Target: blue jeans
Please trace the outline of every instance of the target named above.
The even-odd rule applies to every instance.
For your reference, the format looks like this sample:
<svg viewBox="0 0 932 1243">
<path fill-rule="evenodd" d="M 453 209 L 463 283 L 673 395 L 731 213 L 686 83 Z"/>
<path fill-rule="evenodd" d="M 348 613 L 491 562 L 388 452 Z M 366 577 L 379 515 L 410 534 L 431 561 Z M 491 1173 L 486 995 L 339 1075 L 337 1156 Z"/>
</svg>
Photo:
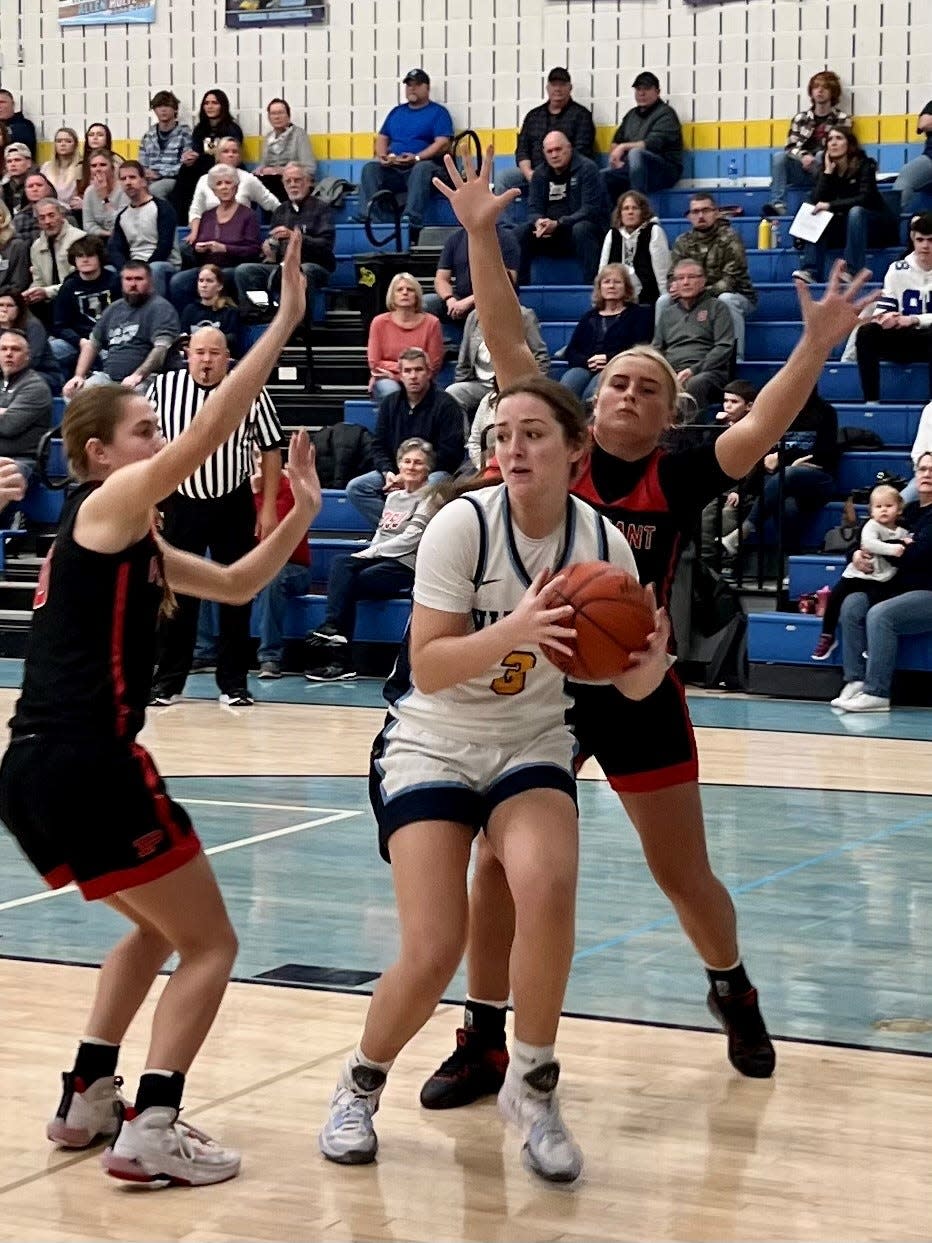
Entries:
<svg viewBox="0 0 932 1243">
<path fill-rule="evenodd" d="M 898 639 L 902 636 L 932 632 L 932 591 L 919 590 L 904 593 L 871 606 L 865 593 L 851 594 L 844 602 L 841 612 L 841 625 L 845 682 L 864 681 L 863 693 L 889 699 L 896 663 Z"/>
<path fill-rule="evenodd" d="M 805 169 L 798 158 L 791 155 L 784 149 L 773 154 L 772 163 L 771 199 L 773 203 L 785 204 L 787 185 L 810 188 L 814 183 L 824 162 L 824 152 L 813 153 L 814 161 L 809 171 Z"/>
<path fill-rule="evenodd" d="M 347 497 L 369 526 L 374 530 L 377 526 L 382 515 L 386 494 L 384 490 L 385 482 L 382 472 L 374 469 L 347 482 L 346 492 Z M 435 485 L 450 477 L 445 471 L 435 471 L 428 476 L 429 485 Z"/>
<path fill-rule="evenodd" d="M 374 405 L 378 407 L 385 398 L 397 392 L 401 392 L 401 384 L 397 381 L 385 378 L 379 378 L 374 381 L 371 393 L 371 399 Z"/>
<path fill-rule="evenodd" d="M 288 600 L 309 593 L 312 583 L 312 575 L 309 567 L 287 562 L 273 580 L 258 594 L 255 605 L 259 631 L 258 659 L 260 663 L 270 661 L 280 664 L 282 660 L 284 626 Z"/>
<path fill-rule="evenodd" d="M 581 367 L 569 367 L 560 379 L 560 383 L 569 388 L 576 396 L 585 401 L 594 395 L 600 379 L 601 372 L 594 373 L 587 368 Z"/>
<path fill-rule="evenodd" d="M 862 207 L 854 207 L 848 212 L 845 222 L 845 242 L 843 256 L 849 272 L 854 275 L 865 266 L 868 244 L 877 247 L 896 244 L 896 221 L 885 212 L 878 212 Z M 826 254 L 829 246 L 821 239 L 818 243 L 806 243 L 803 252 L 803 267 L 811 272 L 819 282 L 824 279 Z M 831 232 L 834 226 L 834 220 L 825 233 Z M 882 273 L 874 276 L 882 280 Z"/>
<path fill-rule="evenodd" d="M 278 265 L 271 263 L 241 263 L 232 272 L 241 312 L 248 312 L 253 306 L 247 295 L 249 290 L 268 291 L 273 277 L 278 283 L 279 275 Z M 307 320 L 311 320 L 314 292 L 328 285 L 331 274 L 323 267 L 315 263 L 303 263 L 301 266 L 307 282 Z M 269 301 L 277 301 L 277 293 Z"/>
<path fill-rule="evenodd" d="M 152 272 L 153 286 L 156 293 L 169 300 L 169 295 L 171 280 L 178 270 L 171 262 L 164 261 L 149 261 Z"/>
<path fill-rule="evenodd" d="M 798 547 L 801 541 L 801 532 L 806 516 L 821 508 L 831 497 L 834 486 L 833 476 L 819 467 L 807 465 L 791 466 L 785 469 L 783 488 L 783 514 L 784 546 L 788 549 Z M 752 507 L 747 520 L 756 531 L 761 532 L 767 519 L 776 517 L 780 488 L 778 473 L 766 478 L 761 495 Z"/>
<path fill-rule="evenodd" d="M 917 192 L 932 184 L 932 158 L 924 154 L 920 155 L 907 163 L 898 175 L 894 183 L 894 190 L 899 191 L 901 195 L 900 206 L 903 211 L 909 211 Z"/>
<path fill-rule="evenodd" d="M 603 172 L 605 188 L 613 208 L 621 195 L 630 189 L 645 194 L 670 188 L 676 183 L 680 176 L 679 169 L 664 158 L 646 150 L 636 149 L 628 152 L 625 165 L 621 168 L 606 168 Z"/>
<path fill-rule="evenodd" d="M 414 571 L 395 558 L 361 558 L 349 554 L 335 557 L 331 565 L 328 582 L 326 622 L 336 627 L 337 631 L 346 638 L 352 639 L 355 626 L 357 601 L 367 599 L 376 600 L 393 598 L 410 589 L 414 580 Z"/>
<path fill-rule="evenodd" d="M 66 375 L 72 374 L 80 351 L 68 341 L 61 337 L 49 336 L 49 343 L 52 353 Z"/>
<path fill-rule="evenodd" d="M 385 189 L 397 195 L 406 195 L 405 211 L 410 225 L 415 228 L 422 228 L 427 204 L 433 189 L 432 180 L 443 173 L 442 167 L 432 160 L 424 160 L 405 170 L 383 166 L 377 161 L 369 161 L 363 166 L 360 177 L 360 190 L 363 212 L 367 209 L 371 199 L 379 191 Z M 385 223 L 391 220 L 390 212 L 379 203 L 372 214 L 374 220 Z"/>
</svg>

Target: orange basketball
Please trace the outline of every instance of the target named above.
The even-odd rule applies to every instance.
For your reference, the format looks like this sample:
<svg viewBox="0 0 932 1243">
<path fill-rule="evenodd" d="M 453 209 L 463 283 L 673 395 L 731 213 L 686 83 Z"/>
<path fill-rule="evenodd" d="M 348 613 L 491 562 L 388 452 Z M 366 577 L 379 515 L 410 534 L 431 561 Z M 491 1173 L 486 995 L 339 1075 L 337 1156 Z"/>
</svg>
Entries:
<svg viewBox="0 0 932 1243">
<path fill-rule="evenodd" d="M 630 665 L 630 653 L 647 648 L 648 636 L 654 629 L 654 611 L 648 591 L 630 574 L 606 562 L 576 563 L 560 573 L 565 582 L 554 594 L 553 602 L 572 605 L 575 616 L 566 623 L 576 629 L 575 654 L 571 658 L 549 648 L 544 649 L 548 659 L 569 677 L 592 682 L 612 678 L 625 671 Z"/>
</svg>

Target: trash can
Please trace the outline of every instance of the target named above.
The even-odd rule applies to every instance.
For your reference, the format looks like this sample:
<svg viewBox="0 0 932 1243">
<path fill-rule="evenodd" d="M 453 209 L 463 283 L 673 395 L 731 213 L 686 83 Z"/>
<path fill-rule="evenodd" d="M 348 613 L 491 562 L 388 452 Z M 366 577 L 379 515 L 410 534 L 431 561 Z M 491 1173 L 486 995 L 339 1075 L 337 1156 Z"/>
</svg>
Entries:
<svg viewBox="0 0 932 1243">
<path fill-rule="evenodd" d="M 386 310 L 385 300 L 390 282 L 397 274 L 410 270 L 411 256 L 409 251 L 375 251 L 357 255 L 354 259 L 359 299 L 359 307 L 364 327 L 368 329 L 374 317 Z"/>
</svg>

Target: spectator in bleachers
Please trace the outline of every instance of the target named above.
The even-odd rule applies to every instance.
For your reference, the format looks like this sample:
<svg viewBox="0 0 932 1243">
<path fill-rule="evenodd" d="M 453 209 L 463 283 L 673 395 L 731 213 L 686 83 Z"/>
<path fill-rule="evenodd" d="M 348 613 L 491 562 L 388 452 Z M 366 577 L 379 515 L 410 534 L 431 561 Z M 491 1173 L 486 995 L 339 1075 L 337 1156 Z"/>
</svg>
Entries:
<svg viewBox="0 0 932 1243">
<path fill-rule="evenodd" d="M 86 232 L 99 237 L 106 242 L 112 235 L 117 216 L 123 208 L 129 205 L 129 200 L 118 180 L 116 158 L 108 149 L 96 149 L 88 160 L 89 181 L 83 190 L 82 203 L 82 224 Z"/>
<path fill-rule="evenodd" d="M 180 102 L 172 91 L 163 90 L 156 93 L 150 101 L 150 107 L 157 119 L 142 138 L 139 148 L 138 163 L 143 167 L 143 174 L 152 195 L 158 199 L 168 198 L 172 192 L 186 152 L 192 151 L 192 131 L 188 125 L 179 122 L 178 117 Z"/>
<path fill-rule="evenodd" d="M 465 229 L 458 228 L 447 237 L 442 250 L 434 280 L 434 292 L 424 295 L 424 310 L 438 317 L 442 324 L 463 324 L 475 305 L 469 268 L 467 236 Z M 518 270 L 520 263 L 520 249 L 513 230 L 498 221 L 496 230 L 505 265 L 513 282 L 517 283 Z"/>
<path fill-rule="evenodd" d="M 355 626 L 357 603 L 362 600 L 390 599 L 409 592 L 414 583 L 414 565 L 421 536 L 436 507 L 434 491 L 427 483 L 435 464 L 432 444 L 420 437 L 409 437 L 400 444 L 396 456 L 396 485 L 388 494 L 373 538 L 368 547 L 357 552 L 334 557 L 329 573 L 326 612 L 323 623 L 308 635 L 309 654 L 316 662 L 305 674 L 308 681 L 327 682 L 347 680 L 356 677 L 351 661 L 351 647 Z"/>
<path fill-rule="evenodd" d="M 729 558 L 736 554 L 742 541 L 755 532 L 761 532 L 767 520 L 775 518 L 782 498 L 782 524 L 784 549 L 795 552 L 801 546 L 803 525 L 832 498 L 839 456 L 837 411 L 814 389 L 780 442 L 762 459 L 766 474 L 761 493 L 741 527 L 722 539 L 722 548 Z M 783 469 L 782 484 L 780 478 L 781 458 Z"/>
<path fill-rule="evenodd" d="M 900 556 L 890 598 L 873 605 L 863 592 L 849 596 L 842 605 L 841 616 L 845 684 L 840 696 L 830 705 L 851 712 L 886 711 L 890 709 L 890 694 L 896 666 L 898 639 L 903 636 L 932 632 L 932 452 L 925 452 L 916 465 L 918 500 L 904 508 L 901 523 L 909 530 L 912 542 Z M 858 548 L 852 561 L 860 571 L 870 572 L 871 556 Z"/>
<path fill-rule="evenodd" d="M 837 106 L 842 92 L 839 76 L 832 71 L 824 70 L 816 73 L 810 78 L 807 89 L 811 106 L 796 115 L 791 123 L 786 144 L 783 150 L 775 153 L 772 158 L 771 202 L 764 206 L 763 215 L 784 215 L 786 211 L 786 191 L 788 186 L 811 187 L 821 172 L 828 133 L 831 127 L 850 124 L 850 117 Z"/>
<path fill-rule="evenodd" d="M 793 274 L 795 278 L 810 282 L 823 279 L 827 250 L 842 249 L 849 279 L 865 266 L 867 246 L 881 247 L 896 244 L 898 231 L 897 221 L 878 190 L 876 182 L 877 163 L 865 153 L 853 132 L 845 127 L 832 126 L 828 131 L 823 167 L 811 196 L 814 212 L 831 211 L 832 218 L 818 241 L 804 245 L 802 266 Z"/>
<path fill-rule="evenodd" d="M 59 200 L 47 198 L 36 203 L 35 210 L 41 233 L 30 248 L 30 259 L 33 277 L 33 282 L 23 295 L 30 307 L 37 311 L 41 308 L 40 318 L 44 317 L 47 325 L 51 324 L 51 303 L 56 296 L 63 280 L 74 270 L 69 258 L 69 249 L 72 243 L 85 236 L 84 232 L 66 221 L 65 210 Z"/>
<path fill-rule="evenodd" d="M 744 479 L 737 483 L 728 491 L 707 504 L 702 512 L 701 551 L 703 558 L 711 558 L 714 554 L 717 539 L 736 530 L 740 519 L 748 510 L 753 499 L 759 491 L 759 484 L 764 471 L 762 461 Z M 726 383 L 723 395 L 722 410 L 716 413 L 712 424 L 725 431 L 750 413 L 758 391 L 746 381 L 732 380 Z"/>
<path fill-rule="evenodd" d="M 197 296 L 197 268 L 208 260 L 230 273 L 241 263 L 256 263 L 261 257 L 260 228 L 258 218 L 252 208 L 237 201 L 236 196 L 239 174 L 238 169 L 225 165 L 214 165 L 207 175 L 209 186 L 218 199 L 218 205 L 205 211 L 200 221 L 196 241 L 183 243 L 182 255 L 186 270 L 172 276 L 170 287 L 170 299 L 179 311 Z"/>
<path fill-rule="evenodd" d="M 206 263 L 197 269 L 196 300 L 188 302 L 180 312 L 181 337 L 190 336 L 201 327 L 214 327 L 224 334 L 231 357 L 236 358 L 239 354 L 239 334 L 241 322 L 236 302 L 226 294 L 223 269 L 213 263 Z"/>
<path fill-rule="evenodd" d="M 3 199 L 13 217 L 26 204 L 25 185 L 26 176 L 34 169 L 32 156 L 28 147 L 24 143 L 14 142 L 7 145 L 3 152 L 4 166 L 4 175 L 0 188 Z"/>
<path fill-rule="evenodd" d="M 181 163 L 172 193 L 172 201 L 180 222 L 188 221 L 188 212 L 195 189 L 200 179 L 213 167 L 219 142 L 226 137 L 231 137 L 242 143 L 243 133 L 241 128 L 231 115 L 229 99 L 225 92 L 215 87 L 203 95 L 199 108 L 198 119 L 192 131 L 192 146 L 182 154 Z"/>
<path fill-rule="evenodd" d="M 369 390 L 375 403 L 379 403 L 389 395 L 398 393 L 401 389 L 400 360 L 407 348 L 416 347 L 424 351 L 429 361 L 431 382 L 443 366 L 444 351 L 439 320 L 423 310 L 423 297 L 420 284 L 409 272 L 395 274 L 389 284 L 386 297 L 387 311 L 375 317 L 370 326 L 367 345 L 367 355 L 370 372 Z"/>
<path fill-rule="evenodd" d="M 3 330 L 0 337 L 0 455 L 17 463 L 27 482 L 34 468 L 39 441 L 51 425 L 52 405 L 52 394 L 45 380 L 31 367 L 29 346 L 26 336 L 17 330 Z"/>
<path fill-rule="evenodd" d="M 546 85 L 547 102 L 530 110 L 525 116 L 518 134 L 515 155 L 516 168 L 504 170 L 496 179 L 495 192 L 500 195 L 504 190 L 516 187 L 526 196 L 533 174 L 544 162 L 543 144 L 547 134 L 558 131 L 564 134 L 575 152 L 590 160 L 595 160 L 595 127 L 592 111 L 572 99 L 572 82 L 568 69 L 555 66 L 548 74 Z"/>
<path fill-rule="evenodd" d="M 494 379 L 494 372 L 477 313 L 473 309 L 467 318 L 454 375 L 454 382 L 447 386 L 446 392 L 461 407 L 468 426 L 484 397 L 491 392 Z M 542 375 L 548 375 L 550 361 L 548 350 L 542 336 L 537 316 L 532 309 L 521 306 L 521 312 L 526 344 L 533 355 Z"/>
<path fill-rule="evenodd" d="M 530 182 L 527 223 L 517 230 L 521 247 L 522 263 L 520 276 L 523 283 L 529 282 L 531 260 L 538 256 L 575 256 L 580 262 L 584 281 L 594 280 L 598 268 L 600 251 L 608 216 L 608 206 L 598 169 L 592 161 L 575 152 L 566 136 L 554 130 L 543 139 L 544 161 L 535 171 Z"/>
<path fill-rule="evenodd" d="M 857 362 L 865 401 L 876 402 L 880 397 L 880 361 L 884 360 L 902 363 L 925 362 L 929 368 L 929 390 L 932 395 L 932 211 L 914 217 L 910 223 L 912 250 L 905 258 L 890 265 L 885 276 L 882 295 L 874 305 L 872 319 L 857 330 L 856 339 Z"/>
<path fill-rule="evenodd" d="M 644 195 L 671 187 L 681 178 L 683 167 L 683 144 L 680 120 L 674 109 L 660 98 L 660 81 L 654 73 L 642 70 L 633 81 L 635 107 L 627 112 L 613 135 L 608 167 L 603 173 L 609 199 L 613 204 L 624 191 L 633 189 Z"/>
<path fill-rule="evenodd" d="M 642 305 L 654 306 L 661 295 L 666 292 L 671 259 L 668 239 L 647 198 L 639 192 L 631 190 L 625 193 L 619 198 L 611 217 L 611 226 L 604 239 L 600 259 L 600 268 L 610 263 L 622 263 L 628 271 L 638 300 Z"/>
<path fill-rule="evenodd" d="M 921 411 L 916 435 L 910 452 L 914 473 L 921 457 L 932 450 L 932 400 Z M 904 506 L 918 499 L 918 488 L 915 476 L 902 491 Z"/>
<path fill-rule="evenodd" d="M 36 212 L 37 205 L 43 200 L 56 198 L 54 188 L 45 175 L 36 169 L 27 174 L 24 185 L 25 189 L 25 201 L 23 207 L 14 215 L 13 222 L 17 234 L 26 244 L 29 249 L 40 235 L 41 231 Z M 69 213 L 66 218 L 69 224 L 75 224 L 74 219 Z"/>
<path fill-rule="evenodd" d="M 32 369 L 38 373 L 54 395 L 62 391 L 62 376 L 56 360 L 51 350 L 46 329 L 30 310 L 20 292 L 10 291 L 0 295 L 0 329 L 12 329 L 24 335 L 28 341 Z"/>
<path fill-rule="evenodd" d="M 564 354 L 569 368 L 559 380 L 585 402 L 593 396 L 598 386 L 601 374 L 610 358 L 636 344 L 650 342 L 653 334 L 653 308 L 638 305 L 631 277 L 627 268 L 622 263 L 610 263 L 601 268 L 593 282 L 592 308 L 580 318 L 566 347 Z"/>
<path fill-rule="evenodd" d="M 40 166 L 40 172 L 44 174 L 53 187 L 55 197 L 67 207 L 80 209 L 80 201 L 74 202 L 78 197 L 77 189 L 82 170 L 78 133 L 70 127 L 63 126 L 56 131 L 53 139 L 54 155 Z"/>
<path fill-rule="evenodd" d="M 720 299 L 706 289 L 706 278 L 701 262 L 687 257 L 675 263 L 673 270 L 676 291 L 663 307 L 657 309 L 653 344 L 676 370 L 678 381 L 695 402 L 699 415 L 713 402 L 720 399 L 731 369 L 735 345 L 735 333 L 731 315 Z"/>
<path fill-rule="evenodd" d="M 151 268 L 143 260 L 128 260 L 121 272 L 122 296 L 103 312 L 88 338 L 82 341 L 74 375 L 64 386 L 63 393 L 67 399 L 86 384 L 119 383 L 129 388 L 141 389 L 149 377 L 162 370 L 169 351 L 179 335 L 180 327 L 177 314 L 170 302 L 155 293 Z M 92 373 L 92 368 L 101 353 L 100 367 Z"/>
<path fill-rule="evenodd" d="M 118 270 L 122 270 L 129 259 L 144 261 L 150 269 L 156 292 L 163 297 L 167 296 L 171 278 L 180 266 L 180 253 L 177 240 L 177 217 L 173 207 L 165 198 L 157 198 L 152 195 L 146 179 L 146 171 L 138 161 L 128 160 L 118 170 L 119 181 L 129 203 L 117 213 L 108 247 L 109 262 Z"/>
<path fill-rule="evenodd" d="M 331 208 L 313 194 L 313 178 L 310 168 L 291 162 L 283 171 L 285 201 L 272 212 L 268 237 L 261 244 L 262 263 L 240 263 L 234 274 L 241 313 L 248 314 L 252 306 L 248 291 L 270 290 L 279 275 L 288 240 L 295 229 L 301 231 L 301 264 L 307 283 L 307 316 L 310 323 L 315 291 L 325 286 L 336 267 L 335 246 L 335 230 Z"/>
<path fill-rule="evenodd" d="M 434 446 L 435 462 L 431 483 L 439 482 L 459 469 L 464 460 L 464 432 L 462 410 L 450 397 L 436 386 L 431 377 L 430 362 L 426 350 L 413 346 L 404 350 L 399 359 L 401 387 L 381 401 L 372 445 L 372 453 L 375 469 L 351 480 L 346 489 L 348 498 L 373 529 L 378 525 L 387 494 L 402 487 L 402 482 L 397 471 L 397 456 L 400 445 L 410 437 L 419 437 Z"/>
<path fill-rule="evenodd" d="M 442 158 L 451 149 L 454 127 L 449 111 L 430 97 L 430 78 L 422 68 L 408 70 L 403 80 L 406 102 L 395 107 L 388 114 L 375 138 L 374 159 L 363 166 L 360 179 L 361 210 L 366 212 L 374 195 L 382 190 L 389 190 L 397 197 L 406 195 L 405 209 L 414 243 L 421 230 L 434 176 L 445 176 Z M 391 219 L 391 214 L 379 203 L 372 210 L 372 218 L 383 222 Z"/>
<path fill-rule="evenodd" d="M 117 299 L 122 296 L 120 278 L 112 268 L 105 266 L 106 253 L 102 238 L 86 234 L 72 242 L 68 250 L 68 262 L 74 269 L 63 281 L 53 305 L 53 327 L 49 345 L 65 376 L 72 373 L 79 354 L 81 342 L 90 335 L 103 312 Z"/>
<path fill-rule="evenodd" d="M 113 140 L 110 128 L 105 123 L 95 122 L 87 127 L 83 146 L 80 175 L 78 181 L 77 191 L 82 200 L 78 205 L 83 212 L 83 197 L 92 182 L 91 160 L 96 153 L 102 152 L 107 154 L 115 176 L 115 171 L 124 160 L 113 151 Z M 89 231 L 86 220 L 82 220 L 83 227 Z"/>
<path fill-rule="evenodd" d="M 894 190 L 899 191 L 901 211 L 911 211 L 913 200 L 918 192 L 932 185 L 932 99 L 923 108 L 917 122 L 917 132 L 925 137 L 925 141 L 922 153 L 907 163 L 898 175 L 894 183 Z"/>
<path fill-rule="evenodd" d="M 22 292 L 29 286 L 31 279 L 28 248 L 25 242 L 17 236 L 9 210 L 4 202 L 0 202 L 0 294 L 10 291 Z"/>
<path fill-rule="evenodd" d="M 236 202 L 247 205 L 255 204 L 271 214 L 280 204 L 280 200 L 269 190 L 259 178 L 241 167 L 242 155 L 241 143 L 235 138 L 228 137 L 220 140 L 215 149 L 215 167 L 224 165 L 237 170 Z M 207 173 L 198 180 L 188 212 L 190 231 L 187 240 L 192 246 L 197 239 L 200 219 L 208 209 L 217 207 L 219 200 L 209 185 Z"/>
<path fill-rule="evenodd" d="M 499 392 L 497 382 L 494 378 L 490 391 L 482 398 L 473 418 L 466 444 L 466 451 L 468 459 L 477 472 L 483 472 L 493 451 L 489 442 L 494 439 L 494 417 Z"/>
<path fill-rule="evenodd" d="M 9 133 L 12 143 L 24 145 L 31 158 L 30 163 L 35 159 L 37 148 L 37 140 L 35 127 L 32 121 L 26 118 L 22 112 L 16 109 L 14 96 L 8 89 L 0 88 L 0 120 L 5 126 Z"/>
<path fill-rule="evenodd" d="M 696 191 L 691 197 L 688 215 L 693 227 L 675 240 L 671 256 L 673 266 L 686 257 L 699 262 L 705 274 L 707 292 L 716 296 L 727 308 L 732 318 L 736 343 L 736 359 L 742 361 L 745 355 L 745 319 L 757 304 L 757 293 L 750 278 L 745 248 L 739 236 L 719 210 L 713 197 L 705 191 Z M 661 294 L 656 306 L 656 315 L 661 313 L 669 294 Z"/>
<path fill-rule="evenodd" d="M 283 98 L 275 98 L 267 105 L 267 115 L 272 128 L 264 137 L 262 151 L 256 173 L 268 190 L 281 202 L 287 197 L 283 178 L 285 168 L 292 163 L 308 169 L 312 188 L 316 175 L 316 163 L 308 133 L 293 123 L 289 104 Z"/>
</svg>

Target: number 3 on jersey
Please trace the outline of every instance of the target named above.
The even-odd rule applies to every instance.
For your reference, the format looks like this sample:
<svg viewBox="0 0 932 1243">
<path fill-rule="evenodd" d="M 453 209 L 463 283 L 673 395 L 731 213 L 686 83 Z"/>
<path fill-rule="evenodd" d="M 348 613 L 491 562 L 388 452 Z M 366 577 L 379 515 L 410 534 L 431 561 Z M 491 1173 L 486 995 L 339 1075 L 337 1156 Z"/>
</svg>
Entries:
<svg viewBox="0 0 932 1243">
<path fill-rule="evenodd" d="M 505 668 L 505 673 L 495 678 L 490 684 L 490 688 L 498 695 L 517 695 L 525 689 L 527 675 L 537 662 L 537 657 L 531 652 L 516 650 L 509 653 L 500 663 Z"/>
</svg>

